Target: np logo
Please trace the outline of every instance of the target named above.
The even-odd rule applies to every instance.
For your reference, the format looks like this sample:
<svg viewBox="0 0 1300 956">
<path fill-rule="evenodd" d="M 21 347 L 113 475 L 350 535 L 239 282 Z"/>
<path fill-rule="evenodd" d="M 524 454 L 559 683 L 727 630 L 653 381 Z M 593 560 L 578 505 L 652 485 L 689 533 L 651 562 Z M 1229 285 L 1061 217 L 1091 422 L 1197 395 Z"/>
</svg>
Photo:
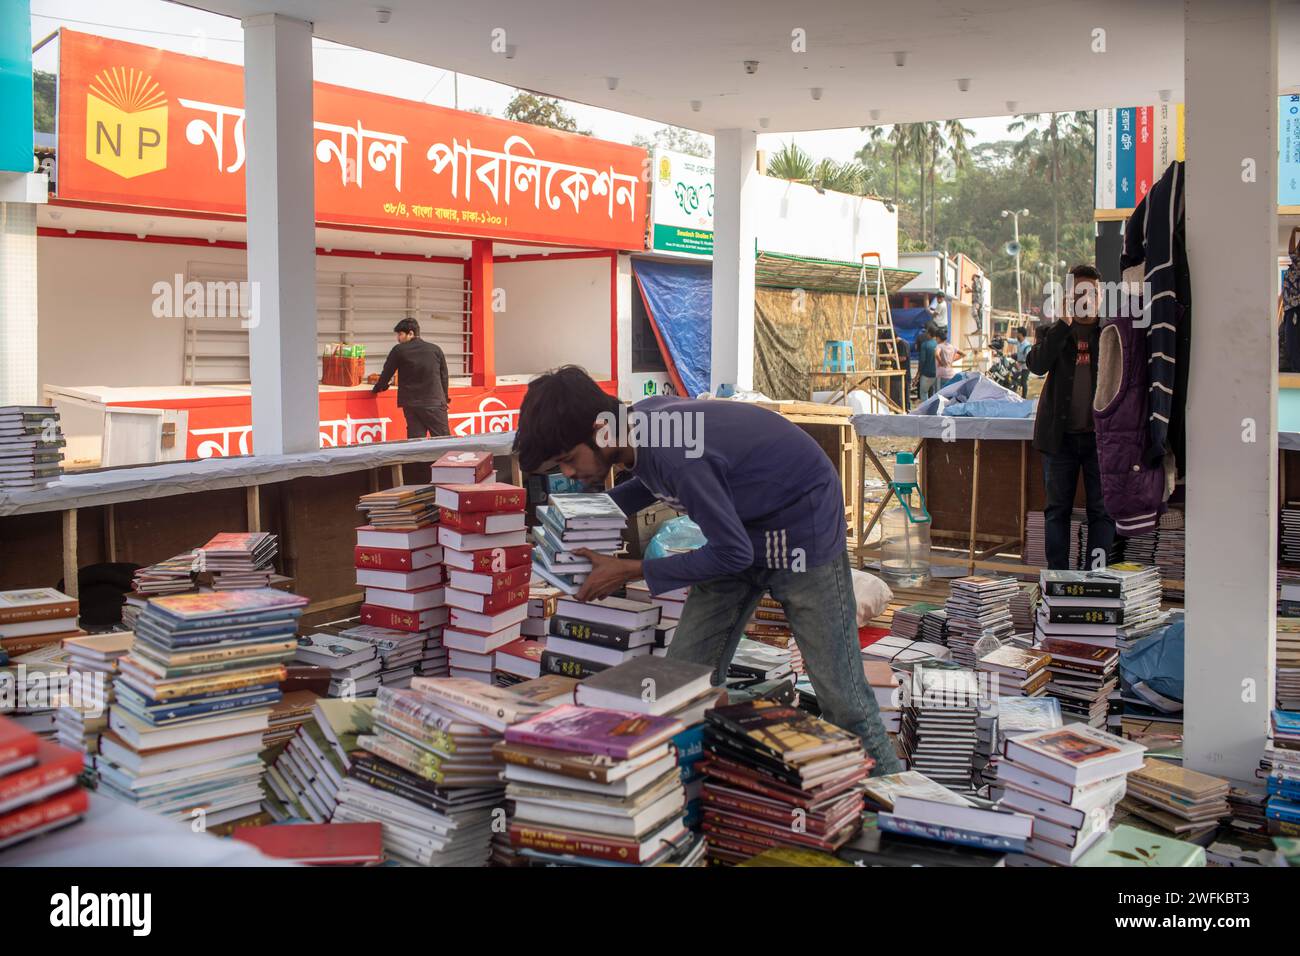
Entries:
<svg viewBox="0 0 1300 956">
<path fill-rule="evenodd" d="M 167 163 L 167 142 L 168 110 L 166 96 L 152 77 L 134 68 L 112 67 L 102 71 L 91 80 L 87 97 L 86 126 L 86 156 L 89 161 L 124 178 L 132 178 L 164 169 Z"/>
<path fill-rule="evenodd" d="M 643 394 L 648 396 L 656 394 L 657 388 L 656 381 L 648 380 L 643 385 Z"/>
</svg>

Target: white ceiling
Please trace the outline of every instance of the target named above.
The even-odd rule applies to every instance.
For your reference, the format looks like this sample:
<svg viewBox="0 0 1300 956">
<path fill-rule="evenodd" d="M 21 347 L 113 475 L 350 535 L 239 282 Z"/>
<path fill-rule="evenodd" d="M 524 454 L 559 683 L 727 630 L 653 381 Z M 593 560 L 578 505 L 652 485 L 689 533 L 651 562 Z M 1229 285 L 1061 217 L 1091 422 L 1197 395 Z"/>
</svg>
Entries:
<svg viewBox="0 0 1300 956">
<path fill-rule="evenodd" d="M 1181 102 L 1183 85 L 1182 0 L 815 0 L 793 4 L 785 0 L 488 0 L 183 0 L 187 5 L 230 16 L 277 12 L 312 21 L 318 37 L 638 116 L 704 131 L 733 127 L 760 128 L 763 117 L 770 132 L 828 129 L 872 124 L 1156 103 L 1161 89 Z M 1300 89 L 1300 3 L 1280 0 L 1280 90 Z M 492 51 L 494 29 L 515 49 L 513 59 Z M 794 30 L 805 30 L 806 53 L 793 52 Z M 375 11 L 382 6 L 392 10 L 390 23 L 380 24 Z M 1104 31 L 1104 52 L 1093 52 L 1098 30 Z M 746 75 L 745 60 L 760 61 L 756 75 Z M 906 52 L 906 66 L 895 66 L 894 52 Z M 958 91 L 958 79 L 970 79 L 969 92 Z M 617 89 L 609 91 L 606 77 L 618 77 Z M 824 91 L 819 102 L 811 99 L 814 86 Z"/>
</svg>

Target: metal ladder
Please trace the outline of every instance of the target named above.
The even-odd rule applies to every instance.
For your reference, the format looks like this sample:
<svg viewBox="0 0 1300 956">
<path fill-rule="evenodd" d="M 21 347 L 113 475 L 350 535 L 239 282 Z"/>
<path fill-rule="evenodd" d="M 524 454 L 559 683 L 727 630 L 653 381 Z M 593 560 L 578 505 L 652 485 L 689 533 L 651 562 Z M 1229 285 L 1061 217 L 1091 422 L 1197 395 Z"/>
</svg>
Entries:
<svg viewBox="0 0 1300 956">
<path fill-rule="evenodd" d="M 850 330 L 848 340 L 856 343 L 857 332 L 864 332 L 866 340 L 866 354 L 871 370 L 902 370 L 904 360 L 898 352 L 881 255 L 877 252 L 861 253 L 861 264 L 855 296 Z M 863 313 L 861 322 L 859 309 L 862 297 L 874 295 L 874 303 Z M 848 388 L 847 383 L 832 396 L 829 403 L 834 404 L 847 397 Z M 873 385 L 892 406 L 888 387 L 882 387 L 878 378 Z M 868 371 L 860 380 L 872 378 Z"/>
</svg>

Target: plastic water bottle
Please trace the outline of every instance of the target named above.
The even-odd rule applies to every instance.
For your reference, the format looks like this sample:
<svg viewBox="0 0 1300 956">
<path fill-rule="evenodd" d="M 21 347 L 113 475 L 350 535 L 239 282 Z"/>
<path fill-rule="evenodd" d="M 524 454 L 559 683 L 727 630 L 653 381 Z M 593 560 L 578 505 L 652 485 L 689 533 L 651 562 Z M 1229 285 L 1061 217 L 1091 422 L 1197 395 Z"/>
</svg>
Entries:
<svg viewBox="0 0 1300 956">
<path fill-rule="evenodd" d="M 886 510 L 881 519 L 882 531 L 881 566 L 882 576 L 889 585 L 901 587 L 919 587 L 930 581 L 930 536 L 931 518 L 926 508 L 924 498 L 916 482 L 916 466 L 913 454 L 900 452 L 895 461 L 894 480 L 889 483 L 898 504 Z"/>
</svg>

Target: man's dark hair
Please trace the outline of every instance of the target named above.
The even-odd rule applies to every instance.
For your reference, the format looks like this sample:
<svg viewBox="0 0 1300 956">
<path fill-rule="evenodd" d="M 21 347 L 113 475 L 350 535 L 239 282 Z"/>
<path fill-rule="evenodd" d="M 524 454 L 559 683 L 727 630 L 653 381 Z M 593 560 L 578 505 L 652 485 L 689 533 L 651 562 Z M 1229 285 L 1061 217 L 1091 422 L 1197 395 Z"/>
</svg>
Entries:
<svg viewBox="0 0 1300 956">
<path fill-rule="evenodd" d="M 617 414 L 619 400 L 603 391 L 584 369 L 570 364 L 539 376 L 529 384 L 521 406 L 517 431 L 513 448 L 518 455 L 521 469 L 526 472 L 535 472 L 545 463 L 581 444 L 587 444 L 594 448 L 593 427 L 602 411 Z"/>
<path fill-rule="evenodd" d="M 418 337 L 420 333 L 420 327 L 418 321 L 412 318 L 404 318 L 396 324 L 393 331 L 396 333 L 408 333 Z"/>
<path fill-rule="evenodd" d="M 1093 266 L 1085 264 L 1078 264 L 1070 270 L 1070 275 L 1074 278 L 1075 282 L 1082 281 L 1093 281 L 1100 282 L 1101 278 L 1101 273 Z"/>
<path fill-rule="evenodd" d="M 938 329 L 933 333 L 933 337 L 939 342 L 943 342 L 947 341 L 948 335 L 946 331 L 942 329 Z"/>
</svg>

